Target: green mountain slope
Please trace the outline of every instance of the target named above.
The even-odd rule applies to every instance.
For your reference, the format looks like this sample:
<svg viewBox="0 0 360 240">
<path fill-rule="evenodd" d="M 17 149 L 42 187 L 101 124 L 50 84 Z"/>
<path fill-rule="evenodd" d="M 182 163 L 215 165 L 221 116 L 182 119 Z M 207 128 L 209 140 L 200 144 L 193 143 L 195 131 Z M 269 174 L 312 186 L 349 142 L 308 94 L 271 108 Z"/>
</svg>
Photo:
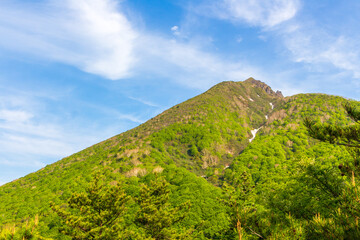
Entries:
<svg viewBox="0 0 360 240">
<path fill-rule="evenodd" d="M 11 220 L 15 218 L 20 219 L 28 215 L 48 210 L 48 201 L 58 196 L 64 200 L 76 189 L 80 189 L 88 181 L 93 171 L 101 171 L 110 178 L 117 179 L 120 172 L 127 177 L 144 175 L 157 165 L 164 167 L 170 164 L 185 168 L 199 175 L 209 175 L 221 171 L 249 144 L 249 140 L 252 136 L 251 130 L 265 123 L 265 116 L 270 114 L 272 110 L 270 102 L 277 106 L 283 101 L 282 96 L 274 92 L 265 84 L 253 79 L 249 79 L 243 82 L 224 82 L 217 85 L 206 92 L 185 102 L 175 106 L 136 128 L 111 138 L 73 155 L 61 160 L 25 177 L 1 187 L 0 197 L 2 197 L 0 222 Z"/>
<path fill-rule="evenodd" d="M 315 188 L 298 184 L 298 179 L 303 177 L 299 169 L 313 159 L 317 159 L 317 164 L 324 169 L 329 168 L 346 160 L 350 155 L 342 148 L 316 141 L 307 136 L 305 127 L 301 124 L 304 117 L 309 116 L 319 120 L 341 125 L 351 123 L 342 107 L 346 100 L 340 97 L 318 94 L 303 94 L 283 98 L 280 92 L 275 92 L 265 84 L 251 78 L 243 82 L 222 82 L 200 95 L 173 107 L 134 129 L 118 135 L 50 165 L 36 172 L 0 187 L 0 223 L 14 222 L 39 214 L 46 219 L 51 219 L 49 201 L 62 203 L 75 191 L 82 191 L 91 178 L 93 172 L 101 172 L 109 183 L 124 182 L 136 188 L 146 174 L 162 169 L 172 187 L 172 203 L 190 200 L 192 204 L 191 213 L 186 223 L 196 225 L 203 221 L 200 239 L 205 238 L 228 239 L 225 234 L 229 221 L 226 206 L 217 200 L 221 197 L 220 185 L 225 181 L 236 187 L 244 182 L 244 172 L 249 176 L 250 184 L 254 186 L 252 199 L 260 207 L 251 216 L 255 219 L 263 218 L 268 221 L 257 222 L 257 233 L 264 236 L 271 236 L 271 232 L 261 225 L 274 225 L 273 230 L 280 226 L 279 233 L 284 231 L 278 221 L 268 217 L 269 213 L 282 219 L 284 213 L 292 213 L 300 218 L 305 217 L 309 219 L 318 212 L 327 211 L 319 201 L 326 201 L 326 196 Z M 253 129 L 258 129 L 256 136 L 252 142 Z M 311 198 L 310 193 L 317 194 L 317 199 Z"/>
</svg>

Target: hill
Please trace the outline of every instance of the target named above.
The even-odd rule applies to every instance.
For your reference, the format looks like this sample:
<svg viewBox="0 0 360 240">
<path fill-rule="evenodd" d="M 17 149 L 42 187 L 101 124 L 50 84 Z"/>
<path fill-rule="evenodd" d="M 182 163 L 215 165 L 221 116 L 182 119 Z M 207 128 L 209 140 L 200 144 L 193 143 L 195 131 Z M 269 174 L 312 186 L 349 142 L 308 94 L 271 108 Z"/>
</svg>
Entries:
<svg viewBox="0 0 360 240">
<path fill-rule="evenodd" d="M 213 87 L 206 92 L 171 108 L 134 129 L 127 131 L 72 155 L 31 174 L 0 187 L 0 223 L 4 224 L 22 221 L 37 214 L 43 219 L 42 231 L 45 235 L 59 239 L 57 232 L 57 221 L 50 210 L 49 202 L 53 201 L 58 204 L 62 204 L 75 192 L 83 192 L 94 172 L 98 172 L 106 178 L 105 182 L 113 185 L 119 182 L 126 183 L 128 194 L 136 196 L 141 183 L 149 181 L 154 172 L 161 171 L 171 186 L 171 202 L 175 205 L 189 200 L 192 205 L 189 216 L 181 227 L 200 226 L 194 230 L 197 239 L 232 239 L 231 217 L 227 204 L 219 200 L 224 194 L 224 182 L 237 190 L 249 185 L 252 190 L 246 191 L 246 203 L 255 206 L 251 212 L 247 214 L 247 221 L 252 223 L 251 228 L 245 229 L 250 239 L 264 236 L 268 238 L 286 236 L 294 239 L 307 238 L 305 231 L 301 231 L 318 212 L 330 218 L 328 197 L 317 185 L 311 186 L 311 175 L 306 172 L 309 166 L 315 166 L 316 171 L 339 171 L 334 167 L 344 162 L 352 156 L 342 147 L 320 142 L 309 137 L 303 122 L 304 117 L 309 117 L 332 124 L 343 125 L 352 123 L 342 106 L 347 102 L 344 98 L 322 94 L 301 94 L 284 98 L 280 92 L 275 92 L 263 82 L 251 78 L 241 82 L 223 82 Z M 295 219 L 287 218 L 290 213 Z"/>
</svg>

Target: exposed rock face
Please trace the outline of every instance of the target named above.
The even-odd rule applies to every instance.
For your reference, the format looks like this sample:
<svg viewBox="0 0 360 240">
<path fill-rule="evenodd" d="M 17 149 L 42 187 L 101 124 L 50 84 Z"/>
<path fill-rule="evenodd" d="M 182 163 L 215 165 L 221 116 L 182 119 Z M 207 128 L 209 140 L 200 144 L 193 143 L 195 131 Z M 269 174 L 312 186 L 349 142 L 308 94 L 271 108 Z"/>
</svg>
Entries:
<svg viewBox="0 0 360 240">
<path fill-rule="evenodd" d="M 250 82 L 253 86 L 256 86 L 263 89 L 266 93 L 272 96 L 274 96 L 278 97 L 283 98 L 281 91 L 277 91 L 275 92 L 266 84 L 265 83 L 255 79 L 251 77 L 251 78 L 248 79 L 244 81 L 246 82 Z"/>
<path fill-rule="evenodd" d="M 283 98 L 283 95 L 281 91 L 277 90 L 276 93 L 277 96 Z"/>
</svg>

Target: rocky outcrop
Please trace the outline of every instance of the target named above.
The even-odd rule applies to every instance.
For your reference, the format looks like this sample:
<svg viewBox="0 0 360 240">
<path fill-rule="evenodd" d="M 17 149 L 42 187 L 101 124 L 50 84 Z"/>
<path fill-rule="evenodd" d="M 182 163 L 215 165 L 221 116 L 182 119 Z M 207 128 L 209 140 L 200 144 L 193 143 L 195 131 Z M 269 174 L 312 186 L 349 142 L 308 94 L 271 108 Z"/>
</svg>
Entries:
<svg viewBox="0 0 360 240">
<path fill-rule="evenodd" d="M 251 77 L 252 78 L 250 78 L 244 81 L 252 84 L 252 86 L 261 88 L 268 94 L 272 96 L 283 98 L 283 94 L 279 91 L 274 92 L 271 88 L 271 87 L 266 84 L 265 83 L 255 79 Z"/>
</svg>

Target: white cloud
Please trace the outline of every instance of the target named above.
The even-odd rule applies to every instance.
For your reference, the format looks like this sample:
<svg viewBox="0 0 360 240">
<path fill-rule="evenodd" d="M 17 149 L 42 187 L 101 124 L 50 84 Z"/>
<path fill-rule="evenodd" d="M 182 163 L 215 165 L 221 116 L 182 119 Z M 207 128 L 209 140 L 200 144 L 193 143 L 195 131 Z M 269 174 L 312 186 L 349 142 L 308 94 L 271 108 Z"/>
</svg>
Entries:
<svg viewBox="0 0 360 240">
<path fill-rule="evenodd" d="M 80 37 L 83 41 L 80 43 L 88 45 L 86 51 L 90 50 L 95 55 L 86 57 L 84 67 L 86 71 L 106 76 L 111 79 L 123 78 L 129 75 L 129 71 L 136 58 L 132 55 L 133 43 L 137 36 L 137 34 L 133 29 L 126 17 L 117 10 L 115 2 L 110 0 L 68 0 L 70 7 L 74 12 L 74 16 L 79 16 L 78 20 L 79 26 L 74 31 L 80 31 Z"/>
<path fill-rule="evenodd" d="M 177 26 L 173 26 L 172 28 L 171 26 L 171 31 L 175 32 L 178 31 L 179 27 Z"/>
<path fill-rule="evenodd" d="M 0 41 L 0 46 L 6 48 L 27 53 L 77 66 L 84 71 L 100 75 L 110 79 L 117 79 L 126 77 L 131 74 L 131 68 L 136 61 L 135 57 L 132 53 L 137 34 L 125 16 L 118 10 L 118 6 L 114 0 L 67 0 L 54 3 L 53 2 L 35 7 L 36 3 L 31 10 L 25 5 L 9 5 L 4 2 L 0 3 L 0 35 L 4 37 Z"/>
<path fill-rule="evenodd" d="M 360 36 L 355 24 L 359 17 L 355 12 L 342 17 L 343 24 L 334 23 L 339 16 L 332 17 L 333 12 L 329 12 L 324 21 L 322 21 L 323 16 L 312 9 L 304 9 L 305 14 L 299 16 L 299 12 L 302 5 L 300 0 L 270 0 L 266 1 L 258 0 L 222 0 L 220 1 L 206 1 L 195 10 L 199 14 L 220 19 L 234 23 L 242 22 L 254 26 L 262 27 L 262 33 L 258 38 L 264 41 L 271 38 L 275 39 L 283 49 L 287 49 L 291 55 L 291 60 L 307 64 L 307 71 L 312 72 L 325 73 L 329 76 L 336 74 L 336 71 L 343 71 L 350 74 L 352 78 L 360 78 Z M 353 3 L 347 3 L 351 6 Z M 342 6 L 347 4 L 338 4 Z"/>
<path fill-rule="evenodd" d="M 118 119 L 122 119 L 131 121 L 135 123 L 140 123 L 140 124 L 145 122 L 144 120 L 140 119 L 137 117 L 133 115 L 129 114 L 122 114 L 118 113 L 117 116 Z"/>
<path fill-rule="evenodd" d="M 70 132 L 60 126 L 52 124 L 46 124 L 33 122 L 29 122 L 25 124 L 20 124 L 16 121 L 9 121 L 4 124 L 0 124 L 0 128 L 1 132 L 0 137 L 0 146 L 1 144 L 0 154 L 7 153 L 7 154 L 12 153 L 16 154 L 20 153 L 25 154 L 36 154 L 40 156 L 59 157 L 63 157 L 72 153 L 79 149 L 79 145 L 84 147 L 84 144 L 93 144 L 94 142 L 89 140 L 84 136 L 80 136 L 76 133 Z"/>
<path fill-rule="evenodd" d="M 28 120 L 34 116 L 32 114 L 25 111 L 17 110 L 2 109 L 1 111 L 0 109 L 0 120 L 3 120 L 7 122 L 24 122 Z"/>
<path fill-rule="evenodd" d="M 327 65 L 331 65 L 340 70 L 350 72 L 354 78 L 360 78 L 360 46 L 359 42 L 360 38 L 355 34 L 351 37 L 340 34 L 335 34 L 320 28 L 316 25 L 308 25 L 299 23 L 295 23 L 295 27 L 291 25 L 284 29 L 279 30 L 279 35 L 287 48 L 290 52 L 294 61 L 311 64 L 313 71 L 327 71 L 330 69 Z"/>
<path fill-rule="evenodd" d="M 0 129 L 8 131 L 15 132 L 19 134 L 30 135 L 35 135 L 41 137 L 48 137 L 59 136 L 57 137 L 63 136 L 62 132 L 59 128 L 55 126 L 50 124 L 38 123 L 35 121 L 19 122 L 16 120 L 12 121 L 8 121 L 4 123 L 0 123 Z"/>
<path fill-rule="evenodd" d="M 178 42 L 168 38 L 156 36 L 150 32 L 141 32 L 133 27 L 114 0 L 68 0 L 45 5 L 40 5 L 36 8 L 28 8 L 24 5 L 10 5 L 0 2 L 0 36 L 7 36 L 0 39 L 0 47 L 26 53 L 76 66 L 87 72 L 97 74 L 110 79 L 119 79 L 137 76 L 146 76 L 165 77 L 186 85 L 190 87 L 205 89 L 215 83 L 227 80 L 242 80 L 259 72 L 254 68 L 242 63 L 227 61 L 202 50 L 202 46 L 189 43 Z M 175 35 L 180 34 L 178 25 L 171 28 Z M 141 120 L 132 118 L 136 123 Z M 22 16 L 21 18 L 13 16 Z"/>
<path fill-rule="evenodd" d="M 2 146 L 3 150 L 0 150 L 1 153 L 5 148 L 6 152 L 34 154 L 45 156 L 54 157 L 63 157 L 72 153 L 75 152 L 76 147 L 73 147 L 71 143 L 57 136 L 48 137 L 34 136 L 30 136 L 21 134 L 17 135 L 16 133 L 13 132 L 5 134 L 2 134 L 0 140 L 0 145 Z"/>
<path fill-rule="evenodd" d="M 201 8 L 202 14 L 206 15 L 210 15 L 217 18 L 228 20 L 235 22 L 244 22 L 253 26 L 268 27 L 274 27 L 274 26 L 289 20 L 294 17 L 300 8 L 300 4 L 299 0 L 269 0 L 265 1 L 261 0 L 224 0 L 220 1 L 215 1 L 209 6 L 207 1 L 203 10 Z"/>
<path fill-rule="evenodd" d="M 88 134 L 83 134 L 77 129 L 73 129 L 74 127 L 69 126 L 62 121 L 57 121 L 62 117 L 43 112 L 44 106 L 38 107 L 45 104 L 43 98 L 39 99 L 27 96 L 18 92 L 10 94 L 2 89 L 2 94 L 0 101 L 0 165 L 39 166 L 44 164 L 38 159 L 47 159 L 47 162 L 58 159 L 71 154 L 99 141 L 102 134 L 96 135 L 96 133 Z M 17 160 L 14 156 L 20 156 Z"/>
<path fill-rule="evenodd" d="M 171 29 L 172 33 L 176 36 L 179 36 L 180 34 L 179 27 L 178 26 L 175 26 L 171 27 Z"/>
<path fill-rule="evenodd" d="M 120 112 L 118 109 L 116 109 L 102 105 L 96 104 L 87 103 L 83 103 L 83 106 L 85 106 L 95 110 L 98 112 L 101 112 L 102 115 L 111 116 L 116 119 L 129 121 L 135 123 L 143 123 L 146 121 L 142 119 L 141 118 L 141 117 L 133 114 Z M 122 130 L 126 130 L 128 129 L 124 129 Z M 117 133 L 119 132 L 114 132 Z"/>
<path fill-rule="evenodd" d="M 150 101 L 142 99 L 143 98 L 135 97 L 128 97 L 131 99 L 141 103 L 148 106 L 152 107 L 156 107 L 156 108 L 160 107 L 160 106 Z"/>
<path fill-rule="evenodd" d="M 43 162 L 35 160 L 29 160 L 29 155 L 23 155 L 22 158 L 27 159 L 24 161 L 14 161 L 6 159 L 0 160 L 0 165 L 6 166 L 17 167 L 33 167 L 40 168 L 45 166 L 45 164 Z"/>
</svg>

